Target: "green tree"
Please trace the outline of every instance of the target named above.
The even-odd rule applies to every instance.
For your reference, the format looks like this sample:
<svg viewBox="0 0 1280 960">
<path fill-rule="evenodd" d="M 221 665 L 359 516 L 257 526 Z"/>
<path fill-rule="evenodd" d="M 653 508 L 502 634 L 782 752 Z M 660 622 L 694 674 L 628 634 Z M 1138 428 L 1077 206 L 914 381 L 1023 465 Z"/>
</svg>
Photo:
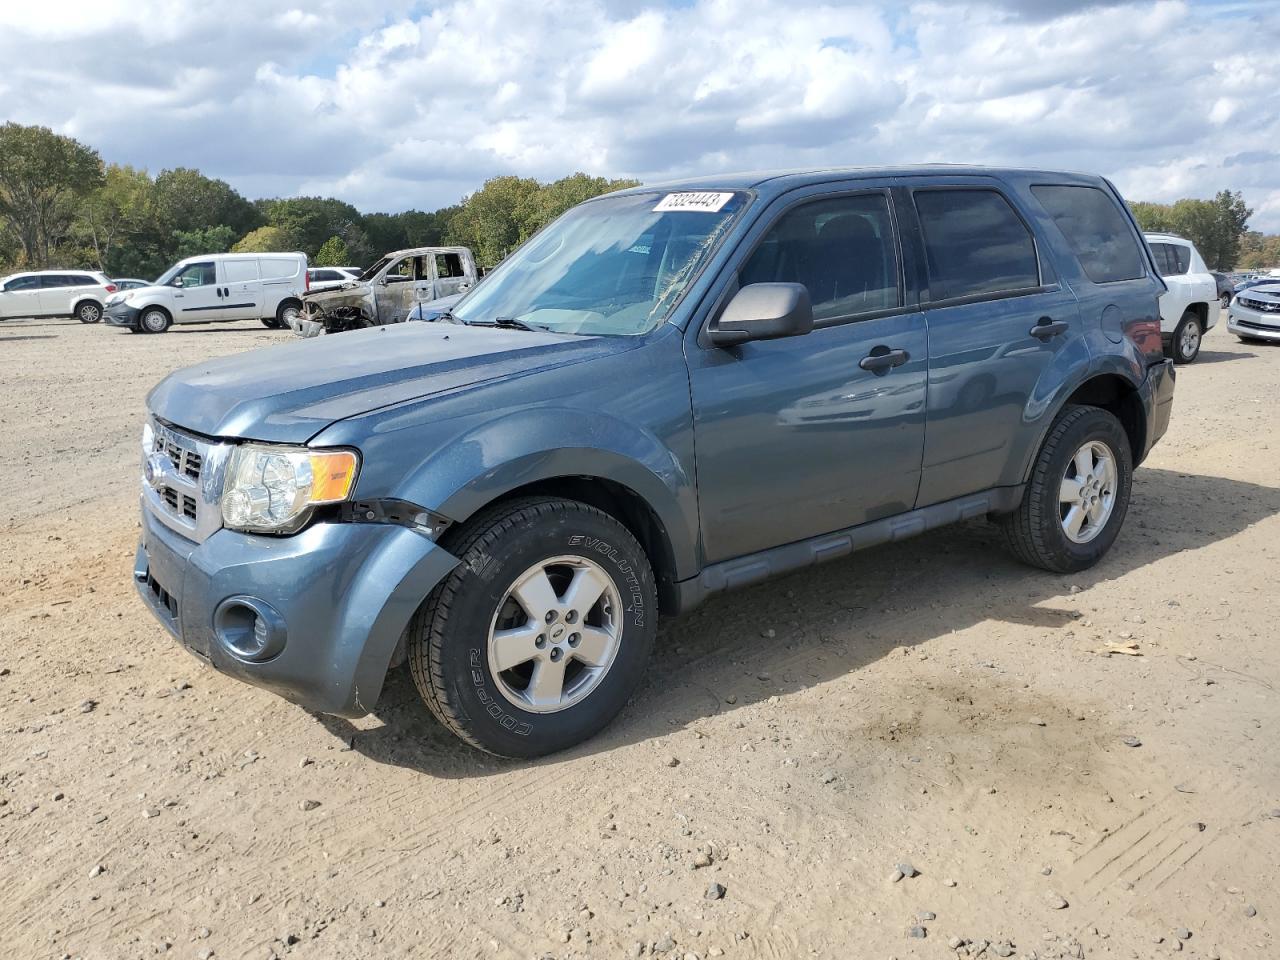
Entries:
<svg viewBox="0 0 1280 960">
<path fill-rule="evenodd" d="M 56 134 L 47 127 L 29 126 L 9 122 L 0 127 L 0 219 L 17 243 L 27 264 L 37 268 L 49 265 L 51 252 L 69 236 L 79 201 L 103 181 L 103 164 L 97 152 L 72 138 Z"/>
<path fill-rule="evenodd" d="M 1229 270 L 1234 268 L 1239 257 L 1240 242 L 1252 212 L 1245 204 L 1241 193 L 1222 190 L 1211 200 L 1183 198 L 1170 205 L 1141 202 L 1130 205 L 1143 231 L 1173 233 L 1192 240 L 1210 269 Z"/>
<path fill-rule="evenodd" d="M 488 180 L 481 188 L 465 200 L 451 221 L 449 234 L 456 242 L 470 247 L 481 264 L 492 267 L 529 236 L 524 225 L 530 218 L 527 211 L 542 186 L 534 179 L 503 176 Z"/>
<path fill-rule="evenodd" d="M 522 212 L 526 237 L 531 235 L 572 207 L 586 200 L 606 193 L 640 185 L 640 181 L 625 179 L 611 180 L 579 172 L 544 185 Z"/>
<path fill-rule="evenodd" d="M 1253 231 L 1245 233 L 1241 239 L 1238 265 L 1241 269 L 1252 270 L 1266 270 L 1280 266 L 1280 235 L 1269 235 Z"/>
<path fill-rule="evenodd" d="M 153 182 L 146 172 L 132 167 L 107 164 L 103 183 L 83 199 L 78 208 L 74 228 L 75 236 L 92 250 L 93 259 L 100 271 L 114 273 L 120 246 L 127 243 L 139 244 L 153 238 L 155 231 L 156 204 Z"/>
<path fill-rule="evenodd" d="M 158 213 L 170 233 L 198 231 L 217 226 L 227 226 L 232 232 L 232 236 L 239 236 L 263 224 L 263 220 L 256 207 L 224 181 L 208 177 L 191 168 L 176 168 L 162 171 L 155 179 L 155 190 Z"/>
<path fill-rule="evenodd" d="M 206 228 L 183 231 L 174 231 L 172 235 L 173 245 L 171 260 L 175 261 L 208 254 L 228 252 L 235 237 L 232 227 L 225 225 L 219 225 Z"/>
<path fill-rule="evenodd" d="M 295 248 L 287 231 L 278 226 L 267 225 L 258 228 L 245 235 L 230 248 L 232 252 L 242 253 L 253 252 L 285 252 Z"/>
<path fill-rule="evenodd" d="M 346 244 L 341 237 L 335 235 L 329 238 L 320 248 L 312 262 L 317 266 L 346 266 L 350 264 L 351 257 Z"/>
<path fill-rule="evenodd" d="M 283 228 L 294 241 L 294 249 L 300 249 L 310 257 L 314 257 L 327 239 L 335 235 L 341 235 L 344 228 L 361 222 L 362 218 L 358 210 L 348 203 L 333 198 L 319 197 L 299 197 L 269 200 L 262 203 L 261 208 L 268 224 Z"/>
</svg>

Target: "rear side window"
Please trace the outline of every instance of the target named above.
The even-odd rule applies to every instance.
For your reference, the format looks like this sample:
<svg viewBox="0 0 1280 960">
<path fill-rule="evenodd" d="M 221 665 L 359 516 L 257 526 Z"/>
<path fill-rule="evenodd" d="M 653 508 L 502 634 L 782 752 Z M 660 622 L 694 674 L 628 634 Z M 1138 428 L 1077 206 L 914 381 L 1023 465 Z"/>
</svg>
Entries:
<svg viewBox="0 0 1280 960">
<path fill-rule="evenodd" d="M 917 191 L 914 197 L 924 239 L 928 267 L 930 300 L 939 300 L 993 294 L 1040 286 L 1039 268 L 1034 241 L 1029 230 L 1005 198 L 993 189 L 939 189 Z"/>
<path fill-rule="evenodd" d="M 896 248 L 886 198 L 881 194 L 862 194 L 805 203 L 785 213 L 772 227 L 739 272 L 739 285 L 763 282 L 788 282 L 805 284 L 809 292 L 816 321 L 900 307 Z"/>
<path fill-rule="evenodd" d="M 43 289 L 60 288 L 68 287 L 73 285 L 70 277 L 66 275 L 53 274 L 55 275 L 44 275 L 40 280 L 40 284 Z"/>
<path fill-rule="evenodd" d="M 1190 264 L 1190 255 L 1188 249 L 1179 245 L 1154 241 L 1150 246 L 1158 269 L 1162 277 L 1166 277 L 1187 274 Z"/>
<path fill-rule="evenodd" d="M 299 271 L 297 260 L 282 258 L 259 258 L 262 279 L 267 280 L 292 278 L 298 275 Z"/>
<path fill-rule="evenodd" d="M 223 262 L 225 282 L 244 282 L 258 279 L 258 263 L 254 260 L 227 260 Z"/>
<path fill-rule="evenodd" d="M 462 277 L 464 273 L 460 256 L 455 253 L 443 253 L 435 255 L 437 278 L 453 278 Z"/>
<path fill-rule="evenodd" d="M 1140 248 L 1128 222 L 1115 203 L 1103 190 L 1094 187 L 1067 185 L 1037 185 L 1030 189 L 1060 229 L 1089 279 L 1098 284 L 1140 278 L 1145 274 Z"/>
</svg>

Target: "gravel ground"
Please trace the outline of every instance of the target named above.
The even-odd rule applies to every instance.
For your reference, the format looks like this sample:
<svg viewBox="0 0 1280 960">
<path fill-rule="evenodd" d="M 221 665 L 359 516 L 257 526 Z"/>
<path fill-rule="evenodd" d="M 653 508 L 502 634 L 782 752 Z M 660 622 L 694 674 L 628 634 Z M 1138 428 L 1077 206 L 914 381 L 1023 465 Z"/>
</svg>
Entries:
<svg viewBox="0 0 1280 960">
<path fill-rule="evenodd" d="M 910 958 L 984 956 L 1275 958 L 1280 927 L 1280 649 L 1274 601 L 1280 558 L 1280 438 L 1275 427 L 1280 348 L 1240 344 L 1218 328 L 1195 365 L 1180 370 L 1172 431 L 1136 475 L 1133 506 L 1119 543 L 1100 567 L 1068 579 L 1028 570 L 1007 557 L 986 522 L 970 523 L 721 598 L 665 628 L 642 690 L 608 732 L 575 750 L 535 763 L 502 762 L 470 751 L 432 721 L 403 672 L 390 678 L 376 715 L 354 722 L 316 716 L 204 668 L 171 641 L 132 593 L 139 435 L 145 392 L 171 368 L 290 339 L 250 325 L 191 328 L 151 337 L 57 320 L 0 323 L 0 525 L 0 950 L 6 958 L 543 957 Z"/>
</svg>

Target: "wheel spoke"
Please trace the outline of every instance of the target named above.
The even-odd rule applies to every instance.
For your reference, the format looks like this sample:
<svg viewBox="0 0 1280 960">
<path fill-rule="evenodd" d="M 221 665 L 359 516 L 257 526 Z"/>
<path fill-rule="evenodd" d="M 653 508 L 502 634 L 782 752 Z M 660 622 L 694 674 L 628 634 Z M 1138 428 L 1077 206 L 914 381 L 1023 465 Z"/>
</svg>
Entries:
<svg viewBox="0 0 1280 960">
<path fill-rule="evenodd" d="M 539 655 L 535 642 L 543 626 L 540 621 L 532 620 L 527 625 L 511 629 L 494 631 L 492 640 L 494 665 L 498 671 L 505 671 L 528 661 Z"/>
<path fill-rule="evenodd" d="M 554 705 L 560 701 L 563 689 L 564 676 L 567 659 L 562 657 L 558 662 L 553 662 L 548 656 L 538 660 L 533 671 L 526 693 L 535 705 L 544 706 Z"/>
<path fill-rule="evenodd" d="M 1088 518 L 1090 522 L 1096 525 L 1101 523 L 1106 513 L 1106 505 L 1101 497 L 1088 508 Z"/>
<path fill-rule="evenodd" d="M 1077 479 L 1083 480 L 1091 475 L 1094 465 L 1092 452 L 1089 446 L 1085 446 L 1080 449 L 1075 456 L 1074 461 Z"/>
<path fill-rule="evenodd" d="M 1079 503 L 1081 500 L 1081 490 L 1082 482 L 1080 479 L 1064 478 L 1060 490 L 1060 503 Z"/>
<path fill-rule="evenodd" d="M 607 586 L 606 575 L 595 567 L 583 567 L 576 571 L 570 584 L 563 597 L 563 604 L 566 609 L 577 611 L 580 617 L 585 617 L 594 606 Z"/>
<path fill-rule="evenodd" d="M 1086 511 L 1082 505 L 1077 504 L 1072 506 L 1065 517 L 1063 522 L 1065 530 L 1073 537 L 1077 537 L 1086 517 Z"/>
<path fill-rule="evenodd" d="M 581 640 L 578 646 L 573 651 L 573 655 L 581 661 L 591 666 L 600 666 L 606 662 L 613 640 L 612 635 L 603 629 L 592 627 L 585 627 L 580 630 Z"/>
<path fill-rule="evenodd" d="M 547 612 L 559 606 L 559 599 L 544 569 L 540 568 L 533 572 L 514 588 L 512 592 L 531 620 L 540 623 L 544 622 Z"/>
</svg>

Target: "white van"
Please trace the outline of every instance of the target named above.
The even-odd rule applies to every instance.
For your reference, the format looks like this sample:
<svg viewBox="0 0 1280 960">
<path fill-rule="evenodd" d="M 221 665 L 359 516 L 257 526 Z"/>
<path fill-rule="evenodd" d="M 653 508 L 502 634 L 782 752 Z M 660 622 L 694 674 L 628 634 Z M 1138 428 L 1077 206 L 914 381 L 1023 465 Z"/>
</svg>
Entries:
<svg viewBox="0 0 1280 960">
<path fill-rule="evenodd" d="M 257 319 L 270 328 L 287 328 L 297 319 L 308 283 L 305 253 L 274 253 L 214 254 L 189 258 L 174 265 L 153 285 L 125 291 L 108 299 L 104 314 L 106 323 L 148 333 L 163 333 L 173 324 L 203 323 Z"/>
</svg>

